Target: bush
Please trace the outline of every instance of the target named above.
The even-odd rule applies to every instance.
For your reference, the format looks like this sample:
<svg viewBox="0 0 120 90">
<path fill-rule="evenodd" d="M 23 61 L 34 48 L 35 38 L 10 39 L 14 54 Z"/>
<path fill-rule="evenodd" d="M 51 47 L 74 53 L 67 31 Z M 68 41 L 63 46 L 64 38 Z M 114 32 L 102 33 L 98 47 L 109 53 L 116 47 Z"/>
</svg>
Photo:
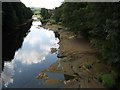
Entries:
<svg viewBox="0 0 120 90">
<path fill-rule="evenodd" d="M 52 24 L 56 24 L 56 21 L 55 20 L 51 20 L 50 18 L 49 22 Z"/>
<path fill-rule="evenodd" d="M 106 86 L 108 88 L 113 88 L 115 85 L 115 80 L 112 76 L 111 74 L 101 74 L 97 76 L 98 81 L 102 82 L 102 84 Z"/>
<path fill-rule="evenodd" d="M 58 22 L 58 25 L 62 25 L 62 22 Z"/>
</svg>

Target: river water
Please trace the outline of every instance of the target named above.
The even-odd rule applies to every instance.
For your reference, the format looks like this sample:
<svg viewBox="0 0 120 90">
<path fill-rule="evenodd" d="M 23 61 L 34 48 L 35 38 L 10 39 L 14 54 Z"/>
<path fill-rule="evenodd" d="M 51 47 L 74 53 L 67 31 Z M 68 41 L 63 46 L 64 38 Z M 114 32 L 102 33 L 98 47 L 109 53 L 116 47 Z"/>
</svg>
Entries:
<svg viewBox="0 0 120 90">
<path fill-rule="evenodd" d="M 40 28 L 41 22 L 37 21 L 33 21 L 32 25 L 28 34 L 24 39 L 23 44 L 22 42 L 22 47 L 15 52 L 14 59 L 10 61 L 8 61 L 4 63 L 4 67 L 3 71 L 1 75 L 3 83 L 3 88 L 38 88 L 55 87 L 62 87 L 65 85 L 62 83 L 60 83 L 56 85 L 51 86 L 47 86 L 45 85 L 43 80 L 39 79 L 36 78 L 37 75 L 42 71 L 47 68 L 52 64 L 56 62 L 58 60 L 57 55 L 58 52 L 52 52 L 51 54 L 51 48 L 56 48 L 58 51 L 59 46 L 57 43 L 59 42 L 59 39 L 55 37 L 55 36 L 54 32 L 48 29 L 43 29 L 45 28 L 41 27 Z M 64 80 L 64 75 L 62 74 L 54 73 L 47 73 L 47 75 L 57 79 Z"/>
</svg>

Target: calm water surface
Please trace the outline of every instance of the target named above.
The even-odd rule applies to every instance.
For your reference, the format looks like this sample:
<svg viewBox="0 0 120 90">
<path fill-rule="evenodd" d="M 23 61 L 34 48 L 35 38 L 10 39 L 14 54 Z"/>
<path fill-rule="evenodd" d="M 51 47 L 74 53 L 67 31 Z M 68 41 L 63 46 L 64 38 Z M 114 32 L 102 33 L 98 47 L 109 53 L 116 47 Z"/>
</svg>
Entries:
<svg viewBox="0 0 120 90">
<path fill-rule="evenodd" d="M 30 31 L 26 37 L 25 36 L 24 41 L 21 48 L 17 51 L 15 52 L 14 59 L 8 62 L 5 62 L 4 65 L 4 69 L 1 76 L 2 76 L 3 83 L 3 87 L 12 88 L 31 88 L 39 88 L 48 87 L 43 84 L 44 83 L 42 80 L 38 79 L 36 79 L 36 76 L 42 71 L 47 68 L 52 64 L 56 62 L 58 60 L 57 56 L 57 52 L 53 53 L 51 53 L 51 48 L 59 48 L 59 45 L 57 44 L 59 41 L 59 39 L 55 37 L 54 32 L 47 29 L 45 29 L 39 26 L 41 23 L 37 21 L 34 21 L 32 27 L 31 25 Z M 55 79 L 57 79 L 64 80 L 64 76 L 63 74 L 53 73 L 47 73 L 47 75 Z M 61 83 L 55 86 L 48 86 L 51 87 L 63 87 L 63 83 Z"/>
</svg>

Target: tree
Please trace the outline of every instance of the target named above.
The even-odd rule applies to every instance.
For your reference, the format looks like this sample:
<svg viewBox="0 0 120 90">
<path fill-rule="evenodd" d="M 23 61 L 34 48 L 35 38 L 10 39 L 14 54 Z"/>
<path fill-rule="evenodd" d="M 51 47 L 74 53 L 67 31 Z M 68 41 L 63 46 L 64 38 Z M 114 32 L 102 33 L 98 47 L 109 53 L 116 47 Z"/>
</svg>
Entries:
<svg viewBox="0 0 120 90">
<path fill-rule="evenodd" d="M 120 63 L 120 39 L 119 41 L 120 35 L 120 29 L 119 31 L 120 21 L 119 23 L 120 19 L 119 15 L 120 13 L 119 9 L 120 7 L 120 2 L 116 3 L 115 2 L 109 3 L 104 3 L 106 2 L 100 3 L 72 3 L 64 2 L 60 7 L 56 8 L 54 15 L 55 19 L 58 23 L 61 19 L 64 26 L 65 27 L 69 30 L 73 32 L 78 36 L 81 35 L 90 41 L 90 42 L 93 47 L 98 49 L 102 55 L 103 59 L 107 61 L 108 61 L 108 63 L 114 64 L 116 65 L 117 63 L 119 67 Z M 63 17 L 62 18 L 62 19 L 59 18 Z"/>
<path fill-rule="evenodd" d="M 43 8 L 41 8 L 41 14 L 44 20 L 51 18 L 50 17 L 50 15 L 47 9 Z"/>
</svg>

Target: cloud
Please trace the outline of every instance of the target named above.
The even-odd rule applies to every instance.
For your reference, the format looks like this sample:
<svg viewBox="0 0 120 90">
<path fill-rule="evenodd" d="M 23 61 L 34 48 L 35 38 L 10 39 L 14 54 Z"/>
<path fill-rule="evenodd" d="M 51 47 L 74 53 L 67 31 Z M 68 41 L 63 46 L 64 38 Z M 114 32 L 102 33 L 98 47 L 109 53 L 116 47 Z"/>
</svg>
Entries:
<svg viewBox="0 0 120 90">
<path fill-rule="evenodd" d="M 42 42 L 42 39 L 37 37 L 37 36 L 34 37 L 26 38 L 24 41 L 24 43 L 30 44 L 33 48 L 35 45 L 38 45 L 36 44 Z"/>
<path fill-rule="evenodd" d="M 56 7 L 58 7 L 62 4 L 60 3 L 64 1 L 65 0 L 20 0 L 28 7 L 39 7 L 43 8 L 43 7 L 48 9 L 52 9 Z"/>
</svg>

